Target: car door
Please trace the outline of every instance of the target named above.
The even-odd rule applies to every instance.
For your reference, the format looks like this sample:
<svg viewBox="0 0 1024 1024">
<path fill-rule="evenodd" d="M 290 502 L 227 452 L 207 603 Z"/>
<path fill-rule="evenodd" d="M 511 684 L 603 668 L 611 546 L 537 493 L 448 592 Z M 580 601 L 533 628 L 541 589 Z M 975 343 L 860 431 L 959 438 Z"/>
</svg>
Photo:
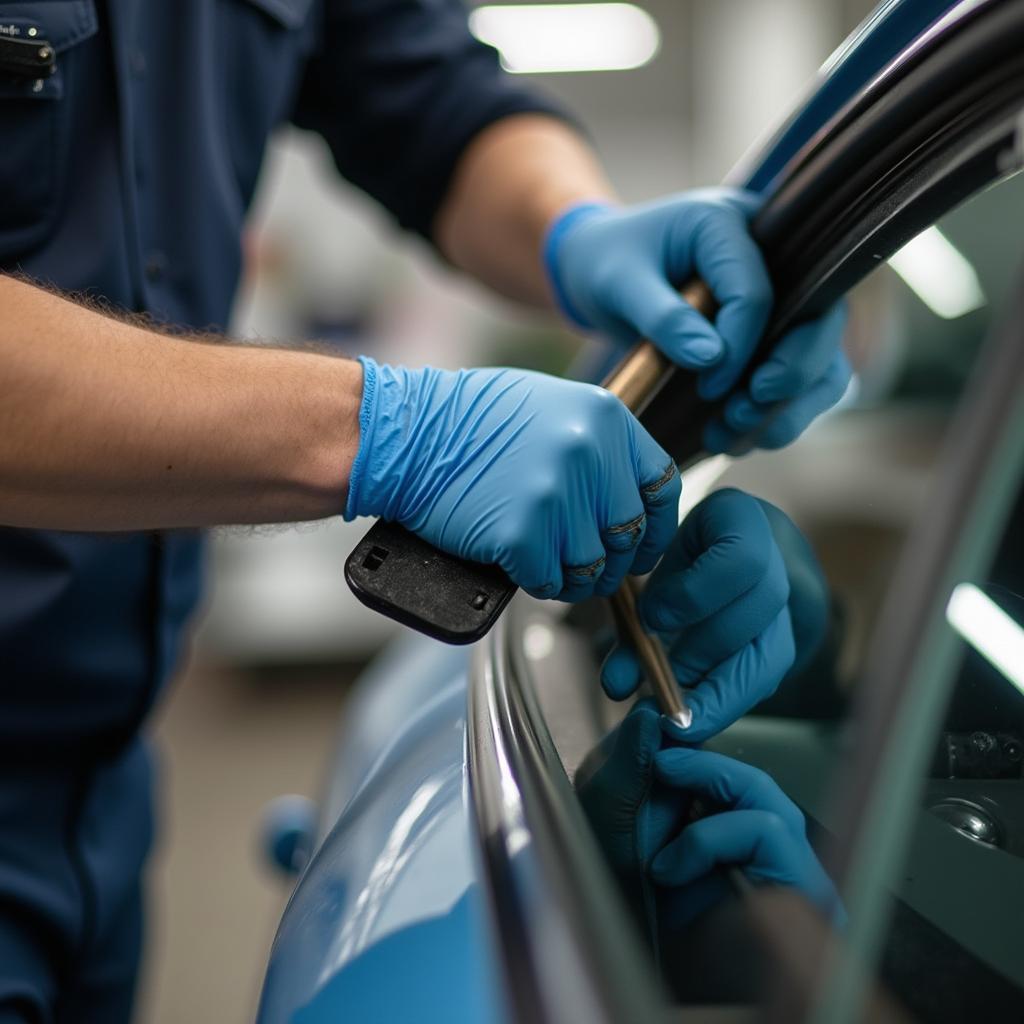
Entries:
<svg viewBox="0 0 1024 1024">
<path fill-rule="evenodd" d="M 812 837 L 847 897 L 852 924 L 835 958 L 820 958 L 827 940 L 782 893 L 756 893 L 726 927 L 716 920 L 680 950 L 651 949 L 621 904 L 574 801 L 569 781 L 581 754 L 622 713 L 595 698 L 593 649 L 608 642 L 608 627 L 598 609 L 580 609 L 563 622 L 525 602 L 479 650 L 470 690 L 470 776 L 510 996 L 520 1019 L 565 1020 L 583 1006 L 589 1020 L 720 1019 L 723 1011 L 787 1020 L 902 1019 L 935 1011 L 909 997 L 941 979 L 940 947 L 954 959 L 964 951 L 925 941 L 926 928 L 898 928 L 902 906 L 941 931 L 942 900 L 902 891 L 894 880 L 906 851 L 920 848 L 917 821 L 962 845 L 972 824 L 919 814 L 949 683 L 939 684 L 935 650 L 953 665 L 950 639 L 936 640 L 953 582 L 982 583 L 986 548 L 995 546 L 1013 494 L 1013 461 L 1020 446 L 1020 363 L 1009 335 L 986 345 L 999 311 L 1013 305 L 1013 265 L 1021 260 L 1024 146 L 1024 3 L 997 1 L 955 5 L 837 111 L 772 180 L 757 224 L 779 297 L 768 340 L 852 289 L 851 346 L 859 378 L 845 405 L 786 451 L 695 467 L 683 489 L 694 499 L 707 487 L 728 483 L 752 490 L 784 507 L 815 541 L 834 595 L 831 632 L 808 674 L 785 681 L 777 698 L 715 740 L 716 748 L 769 769 L 809 815 Z M 680 423 L 687 383 L 671 383 L 646 411 L 644 421 L 681 461 L 693 457 L 695 424 Z M 967 997 L 984 981 L 1000 999 L 1020 996 L 994 939 L 965 949 L 980 971 L 963 975 Z M 866 968 L 884 960 L 887 991 Z M 774 954 L 795 969 L 762 970 Z M 707 987 L 721 964 L 719 990 Z"/>
<path fill-rule="evenodd" d="M 953 5 L 888 1 L 820 87 L 739 181 L 755 184 L 768 198 L 756 225 L 777 289 L 776 315 L 768 339 L 852 289 L 851 347 L 860 389 L 790 449 L 729 462 L 704 460 L 686 475 L 689 500 L 725 481 L 758 491 L 788 510 L 813 539 L 832 588 L 831 631 L 808 672 L 786 680 L 777 697 L 718 738 L 718 748 L 770 770 L 807 813 L 812 836 L 846 896 L 852 925 L 838 941 L 790 893 L 759 890 L 731 903 L 669 950 L 653 944 L 628 912 L 571 787 L 575 767 L 624 710 L 599 698 L 597 660 L 613 634 L 598 602 L 562 616 L 552 607 L 520 599 L 473 655 L 468 677 L 458 659 L 430 668 L 417 642 L 379 666 L 350 719 L 365 735 L 348 734 L 349 779 L 328 801 L 321 840 L 282 920 L 264 991 L 260 1020 L 335 1020 L 343 1013 L 380 1011 L 383 992 L 411 1019 L 548 1021 L 897 1020 L 922 1009 L 908 998 L 937 980 L 942 947 L 900 927 L 901 904 L 970 955 L 967 991 L 1008 972 L 997 958 L 999 929 L 951 927 L 941 900 L 898 879 L 906 853 L 918 859 L 938 826 L 963 849 L 970 820 L 936 818 L 930 807 L 956 794 L 928 792 L 933 783 L 964 782 L 925 775 L 951 685 L 928 652 L 951 650 L 941 613 L 956 583 L 985 588 L 984 549 L 965 556 L 959 542 L 999 539 L 999 503 L 981 482 L 1005 478 L 1018 421 L 1019 364 L 987 355 L 982 344 L 998 307 L 1008 305 L 1019 230 L 1024 92 L 1024 4 L 1019 0 L 969 0 Z M 961 314 L 946 321 L 921 302 L 920 254 L 945 249 L 939 235 L 972 268 L 983 302 L 968 288 Z M 696 455 L 695 422 L 685 422 L 686 381 L 670 383 L 644 414 L 645 423 L 683 462 Z M 977 890 L 949 882 L 947 894 L 969 903 Z M 920 291 L 912 291 L 887 263 L 891 257 Z M 989 790 L 967 800 L 988 809 Z M 941 880 L 943 858 L 928 866 Z M 994 825 L 1010 831 L 1002 809 Z M 985 852 L 1011 859 L 1008 847 Z"/>
</svg>

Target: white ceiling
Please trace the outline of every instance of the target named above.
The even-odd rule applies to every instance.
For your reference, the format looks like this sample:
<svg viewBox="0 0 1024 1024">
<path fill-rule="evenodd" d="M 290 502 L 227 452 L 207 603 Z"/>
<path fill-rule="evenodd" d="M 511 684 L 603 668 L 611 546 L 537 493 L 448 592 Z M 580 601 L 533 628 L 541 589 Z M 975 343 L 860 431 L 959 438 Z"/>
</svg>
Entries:
<svg viewBox="0 0 1024 1024">
<path fill-rule="evenodd" d="M 609 165 L 616 182 L 627 198 L 637 198 L 691 185 L 715 183 L 755 140 L 763 135 L 802 92 L 820 64 L 874 5 L 867 0 L 634 0 L 654 17 L 663 35 L 660 52 L 648 66 L 629 71 L 531 76 L 539 85 L 565 101 L 591 133 Z"/>
</svg>

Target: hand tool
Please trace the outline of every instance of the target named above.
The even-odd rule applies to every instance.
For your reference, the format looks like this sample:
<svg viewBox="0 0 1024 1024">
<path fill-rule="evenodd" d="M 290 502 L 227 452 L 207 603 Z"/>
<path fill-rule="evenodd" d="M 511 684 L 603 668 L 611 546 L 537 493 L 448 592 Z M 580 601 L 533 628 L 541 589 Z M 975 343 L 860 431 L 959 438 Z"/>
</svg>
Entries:
<svg viewBox="0 0 1024 1024">
<path fill-rule="evenodd" d="M 364 604 L 437 639 L 458 645 L 473 642 L 487 633 L 517 589 L 500 568 L 472 562 L 444 553 L 395 523 L 377 521 L 346 561 L 345 574 L 351 589 Z M 619 631 L 635 648 L 663 713 L 682 728 L 689 726 L 692 717 L 681 696 L 660 640 L 643 628 L 636 611 L 636 583 L 629 577 L 610 601 Z M 643 340 L 632 348 L 602 384 L 638 417 L 676 369 L 650 341 Z M 717 306 L 707 286 L 695 279 L 681 289 L 681 297 L 710 320 Z"/>
<path fill-rule="evenodd" d="M 692 714 L 684 700 L 659 637 L 645 630 L 640 620 L 636 606 L 637 585 L 634 578 L 627 576 L 617 592 L 608 598 L 620 637 L 628 641 L 635 649 L 645 676 L 662 713 L 680 728 L 688 728 L 692 721 Z"/>
</svg>

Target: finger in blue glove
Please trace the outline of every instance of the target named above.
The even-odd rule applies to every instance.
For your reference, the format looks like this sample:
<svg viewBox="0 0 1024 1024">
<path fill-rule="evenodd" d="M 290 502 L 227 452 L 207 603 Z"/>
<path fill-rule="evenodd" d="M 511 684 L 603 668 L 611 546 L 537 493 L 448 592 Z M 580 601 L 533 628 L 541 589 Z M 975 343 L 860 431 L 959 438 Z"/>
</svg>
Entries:
<svg viewBox="0 0 1024 1024">
<path fill-rule="evenodd" d="M 821 318 L 795 327 L 778 343 L 769 359 L 753 373 L 749 387 L 730 396 L 721 415 L 704 427 L 703 444 L 709 452 L 741 454 L 754 448 L 777 449 L 789 444 L 799 436 L 815 418 L 838 402 L 845 392 L 851 378 L 851 367 L 841 345 L 847 322 L 847 304 L 839 302 Z"/>
<path fill-rule="evenodd" d="M 709 496 L 690 512 L 637 603 L 642 619 L 670 644 L 671 662 L 681 685 L 698 684 L 693 696 L 694 729 L 682 735 L 695 742 L 729 723 L 773 691 L 793 660 L 791 622 L 785 612 L 790 592 L 787 571 L 762 503 L 736 489 L 724 489 Z M 621 643 L 606 657 L 601 676 L 602 685 L 612 699 L 623 699 L 635 690 L 642 677 L 638 660 L 631 648 Z"/>
<path fill-rule="evenodd" d="M 638 877 L 647 863 L 676 829 L 680 803 L 678 796 L 672 802 L 658 806 L 648 827 L 651 837 L 647 843 L 639 842 L 637 821 L 649 793 L 654 774 L 654 759 L 664 740 L 659 723 L 661 716 L 653 701 L 648 699 L 637 703 L 623 720 L 587 758 L 577 773 L 575 783 L 581 805 L 611 868 L 620 876 Z"/>
<path fill-rule="evenodd" d="M 692 713 L 692 724 L 684 729 L 666 715 L 662 720 L 662 728 L 674 738 L 689 743 L 700 743 L 719 733 L 775 691 L 792 666 L 794 659 L 793 633 L 788 606 L 784 608 L 760 635 L 709 673 L 687 692 L 687 703 Z"/>
<path fill-rule="evenodd" d="M 737 865 L 752 882 L 793 886 L 837 925 L 846 919 L 834 887 L 808 842 L 803 814 L 766 773 L 743 763 L 711 752 L 673 747 L 660 752 L 654 760 L 658 783 L 699 796 L 725 809 L 687 825 L 676 839 L 664 846 L 650 866 L 652 876 L 660 885 L 675 889 L 670 913 L 675 926 L 683 926 L 708 905 L 707 879 L 722 865 Z"/>
</svg>

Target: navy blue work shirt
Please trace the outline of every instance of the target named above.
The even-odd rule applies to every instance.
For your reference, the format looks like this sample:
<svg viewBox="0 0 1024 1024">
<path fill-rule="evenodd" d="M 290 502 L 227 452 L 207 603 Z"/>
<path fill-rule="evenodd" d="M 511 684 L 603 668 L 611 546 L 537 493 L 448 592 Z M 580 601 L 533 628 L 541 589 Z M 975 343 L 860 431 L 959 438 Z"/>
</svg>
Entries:
<svg viewBox="0 0 1024 1024">
<path fill-rule="evenodd" d="M 427 236 L 459 155 L 477 131 L 507 114 L 551 109 L 499 71 L 495 53 L 470 37 L 459 0 L 0 0 L 0 37 L 50 42 L 57 57 L 53 76 L 26 80 L 0 70 L 0 268 L 172 324 L 213 331 L 225 327 L 240 271 L 240 235 L 269 133 L 287 119 L 324 135 L 341 173 L 383 203 L 403 226 Z M 118 746 L 135 731 L 176 658 L 185 622 L 199 595 L 201 541 L 197 533 L 89 534 L 0 528 L 0 754 L 54 757 Z"/>
</svg>

